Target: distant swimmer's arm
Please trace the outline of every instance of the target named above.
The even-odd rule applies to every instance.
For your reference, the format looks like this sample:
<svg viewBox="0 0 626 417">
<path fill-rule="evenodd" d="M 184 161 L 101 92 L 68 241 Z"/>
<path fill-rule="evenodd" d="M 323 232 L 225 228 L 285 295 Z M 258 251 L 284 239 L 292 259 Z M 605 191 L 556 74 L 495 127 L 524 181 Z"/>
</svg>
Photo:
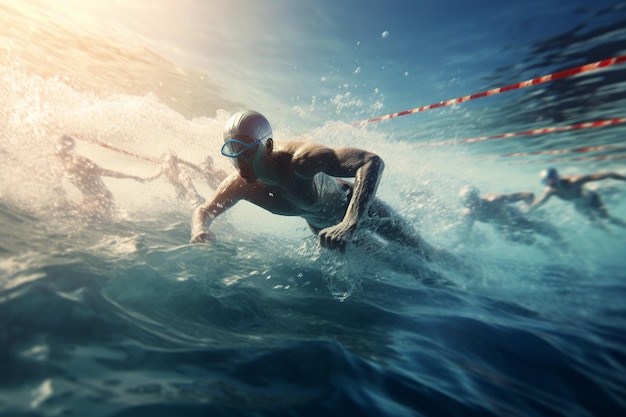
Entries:
<svg viewBox="0 0 626 417">
<path fill-rule="evenodd" d="M 163 174 L 163 172 L 160 168 L 156 173 L 148 177 L 143 178 L 142 177 L 141 182 L 148 182 L 153 181 L 162 176 Z"/>
<path fill-rule="evenodd" d="M 604 173 L 599 173 L 582 176 L 577 178 L 575 182 L 582 183 L 607 179 L 613 179 L 617 180 L 626 181 L 626 176 L 617 173 L 611 172 L 606 172 Z"/>
<path fill-rule="evenodd" d="M 551 188 L 546 188 L 545 190 L 540 197 L 534 200 L 530 205 L 528 209 L 528 212 L 532 211 L 544 204 L 545 204 L 554 193 L 554 190 Z"/>
<path fill-rule="evenodd" d="M 190 243 L 211 243 L 215 241 L 215 235 L 208 229 L 215 218 L 237 203 L 241 199 L 240 186 L 238 182 L 238 174 L 235 173 L 222 182 L 217 189 L 212 199 L 207 201 L 202 205 L 195 209 L 192 216 L 191 226 L 192 226 Z"/>
<path fill-rule="evenodd" d="M 99 168 L 98 171 L 99 175 L 104 176 L 123 179 L 133 179 L 140 182 L 144 182 L 145 180 L 144 178 L 137 176 L 129 174 L 127 174 L 115 171 L 102 168 Z"/>
<path fill-rule="evenodd" d="M 534 197 L 534 193 L 530 192 L 516 192 L 508 194 L 503 194 L 494 199 L 493 201 L 500 201 L 504 203 L 514 203 L 519 201 L 523 201 L 528 205 L 532 204 Z"/>
<path fill-rule="evenodd" d="M 180 159 L 179 158 L 179 162 L 187 166 L 198 173 L 200 173 L 200 175 L 203 171 L 200 167 L 190 162 Z"/>
</svg>

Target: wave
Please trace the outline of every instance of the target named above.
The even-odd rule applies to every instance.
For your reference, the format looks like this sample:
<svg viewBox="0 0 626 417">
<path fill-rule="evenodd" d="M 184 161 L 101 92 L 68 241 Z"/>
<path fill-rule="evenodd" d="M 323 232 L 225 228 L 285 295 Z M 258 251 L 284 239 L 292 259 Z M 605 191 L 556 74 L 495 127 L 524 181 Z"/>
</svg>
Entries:
<svg viewBox="0 0 626 417">
<path fill-rule="evenodd" d="M 540 239 L 534 246 L 505 241 L 488 225 L 476 225 L 472 238 L 454 250 L 465 267 L 426 263 L 405 248 L 371 240 L 369 246 L 350 246 L 344 255 L 321 249 L 302 221 L 270 215 L 248 205 L 239 205 L 212 224 L 219 241 L 212 245 L 189 245 L 191 212 L 166 181 L 145 184 L 106 179 L 117 203 L 114 217 L 106 220 L 82 216 L 77 207 L 79 192 L 61 181 L 53 150 L 53 138 L 69 132 L 94 140 L 78 140 L 78 152 L 109 168 L 140 175 L 152 174 L 156 167 L 151 161 L 170 149 L 191 162 L 210 154 L 222 170 L 233 170 L 218 154 L 222 126 L 235 104 L 221 97 L 221 90 L 195 72 L 182 69 L 144 47 L 129 52 L 117 41 L 92 34 L 78 39 L 52 22 L 34 52 L 71 39 L 68 45 L 50 52 L 60 59 L 82 53 L 80 42 L 90 41 L 99 52 L 88 62 L 108 64 L 83 75 L 68 60 L 55 59 L 55 66 L 44 66 L 42 56 L 22 47 L 29 39 L 21 18 L 0 29 L 0 36 L 16 38 L 0 64 L 0 165 L 0 405 L 1 415 L 48 415 L 71 414 L 98 416 L 161 415 L 405 415 L 522 416 L 621 415 L 626 408 L 626 353 L 623 230 L 597 230 L 568 206 L 557 202 L 538 216 L 560 229 L 571 244 L 567 251 Z M 294 126 L 278 119 L 274 126 L 278 138 L 296 137 L 336 146 L 358 146 L 377 151 L 388 164 L 377 194 L 396 208 L 428 241 L 446 248 L 455 240 L 459 213 L 458 188 L 470 182 L 487 191 L 540 191 L 535 166 L 474 159 L 477 154 L 493 155 L 550 146 L 573 147 L 581 136 L 565 133 L 558 140 L 489 144 L 480 148 L 416 149 L 417 142 L 480 135 L 488 128 L 500 133 L 524 128 L 538 120 L 559 121 L 582 109 L 613 112 L 624 98 L 619 69 L 588 80 L 572 79 L 495 108 L 450 108 L 417 125 L 358 127 L 334 120 L 295 136 L 310 120 Z M 578 65 L 597 56 L 594 39 L 609 37 L 617 27 L 612 23 L 594 31 L 589 43 L 578 29 L 534 44 L 534 58 L 516 69 L 519 82 L 536 69 L 560 69 L 572 59 L 557 53 L 566 38 L 582 42 L 573 53 Z M 615 214 L 625 212 L 622 184 L 594 186 Z M 623 168 L 617 163 L 576 165 L 564 163 L 563 172 Z M 597 142 L 614 143 L 622 128 L 595 135 Z M 131 79 L 136 85 L 106 90 L 117 78 Z M 496 70 L 496 84 L 507 84 L 509 71 Z M 207 184 L 196 184 L 205 198 L 215 190 Z M 0 6 L 0 14 L 16 14 L 11 6 Z M 610 42 L 608 51 L 618 51 L 619 42 Z"/>
<path fill-rule="evenodd" d="M 29 408 L 48 414 L 65 410 L 93 415 L 194 415 L 208 412 L 233 415 L 306 415 L 351 412 L 366 415 L 438 414 L 469 415 L 564 415 L 579 414 L 608 415 L 622 408 L 625 343 L 622 333 L 624 287 L 608 276 L 606 284 L 586 283 L 589 277 L 560 265 L 532 268 L 526 263 L 499 265 L 508 274 L 501 285 L 480 273 L 461 281 L 452 273 L 444 275 L 454 284 L 419 280 L 415 269 L 400 268 L 365 254 L 352 263 L 339 255 L 320 251 L 314 242 L 284 239 L 274 248 L 262 245 L 262 236 L 220 225 L 223 241 L 210 247 L 175 243 L 189 236 L 187 222 L 135 221 L 75 231 L 62 246 L 51 246 L 44 237 L 59 239 L 61 227 L 48 224 L 50 234 L 36 234 L 40 219 L 4 205 L 1 211 L 4 224 L 12 224 L 17 237 L 35 237 L 33 252 L 4 251 L 3 262 L 26 259 L 30 262 L 3 274 L 4 285 L 0 297 L 0 314 L 3 318 L 0 359 L 4 366 L 0 404 L 4 412 L 22 412 Z M 591 291 L 603 300 L 602 307 L 579 301 Z M 542 292 L 555 292 L 554 297 L 528 302 Z M 8 395 L 19 387 L 30 387 L 16 398 Z M 525 278 L 526 284 L 512 285 L 511 280 Z M 525 276 L 532 271 L 542 276 Z"/>
</svg>

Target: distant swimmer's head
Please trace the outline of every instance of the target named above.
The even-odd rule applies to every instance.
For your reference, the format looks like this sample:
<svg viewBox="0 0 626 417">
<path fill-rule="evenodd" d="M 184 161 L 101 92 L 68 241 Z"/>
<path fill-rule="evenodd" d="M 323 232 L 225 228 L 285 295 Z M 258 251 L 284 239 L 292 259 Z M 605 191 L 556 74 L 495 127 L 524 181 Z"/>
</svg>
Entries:
<svg viewBox="0 0 626 417">
<path fill-rule="evenodd" d="M 67 135 L 62 135 L 56 140 L 55 147 L 55 152 L 58 156 L 62 157 L 69 154 L 75 147 L 75 142 L 73 138 Z"/>
<path fill-rule="evenodd" d="M 211 156 L 207 155 L 201 163 L 200 167 L 205 173 L 206 174 L 214 172 L 215 168 L 215 164 L 214 160 Z"/>
<path fill-rule="evenodd" d="M 58 149 L 73 149 L 75 145 L 75 141 L 71 136 L 65 135 L 61 135 L 56 141 L 55 148 Z"/>
<path fill-rule="evenodd" d="M 558 173 L 556 169 L 552 168 L 547 168 L 540 173 L 541 183 L 547 186 L 551 186 L 555 184 L 560 178 Z"/>
<path fill-rule="evenodd" d="M 480 193 L 478 188 L 468 185 L 462 188 L 459 193 L 459 197 L 461 201 L 464 205 L 469 205 L 478 198 Z"/>
<path fill-rule="evenodd" d="M 239 171 L 242 178 L 247 182 L 254 182 L 256 178 L 255 170 L 258 169 L 259 162 L 264 149 L 268 143 L 272 144 L 272 130 L 269 121 L 261 114 L 252 110 L 247 110 L 236 113 L 230 117 L 224 128 L 223 135 L 224 144 L 221 149 L 221 154 L 232 159 L 231 161 Z"/>
<path fill-rule="evenodd" d="M 167 163 L 171 163 L 176 161 L 177 157 L 176 153 L 170 150 L 169 150 L 161 155 L 161 159 L 162 161 Z"/>
</svg>

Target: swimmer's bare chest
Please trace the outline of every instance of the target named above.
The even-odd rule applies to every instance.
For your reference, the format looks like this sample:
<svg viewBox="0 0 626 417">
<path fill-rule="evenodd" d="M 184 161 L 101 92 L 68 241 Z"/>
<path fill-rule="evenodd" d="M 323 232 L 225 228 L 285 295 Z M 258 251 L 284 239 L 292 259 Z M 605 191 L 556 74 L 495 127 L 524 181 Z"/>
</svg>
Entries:
<svg viewBox="0 0 626 417">
<path fill-rule="evenodd" d="M 505 205 L 499 203 L 495 203 L 488 201 L 480 201 L 475 207 L 471 214 L 477 222 L 478 221 L 487 223 L 492 222 L 501 222 L 509 220 L 510 216 L 510 212 Z"/>
<path fill-rule="evenodd" d="M 556 191 L 555 195 L 564 200 L 575 200 L 583 198 L 583 190 L 581 186 L 575 184 L 569 183 L 565 183 L 560 186 Z"/>
<path fill-rule="evenodd" d="M 273 186 L 257 182 L 245 193 L 244 199 L 265 209 L 275 214 L 289 216 L 299 216 L 306 220 L 310 227 L 319 229 L 339 223 L 344 216 L 348 201 L 340 191 L 335 194 L 320 196 L 312 179 L 297 179 L 287 182 L 283 181 L 280 185 Z"/>
<path fill-rule="evenodd" d="M 264 184 L 258 181 L 250 187 L 244 195 L 244 199 L 265 209 L 275 214 L 291 216 L 304 216 L 320 211 L 319 197 L 315 191 L 312 180 L 292 179 L 277 185 L 270 185 Z"/>
<path fill-rule="evenodd" d="M 66 168 L 66 175 L 71 182 L 84 192 L 98 193 L 100 189 L 105 187 L 103 182 L 94 165 L 87 161 L 88 162 L 76 162 Z"/>
</svg>

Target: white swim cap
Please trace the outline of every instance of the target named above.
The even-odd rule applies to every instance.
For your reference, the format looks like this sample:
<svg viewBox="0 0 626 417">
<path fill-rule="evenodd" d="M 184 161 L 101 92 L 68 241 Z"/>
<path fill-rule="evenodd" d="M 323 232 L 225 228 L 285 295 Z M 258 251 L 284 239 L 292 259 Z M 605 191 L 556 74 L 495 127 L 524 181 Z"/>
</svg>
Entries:
<svg viewBox="0 0 626 417">
<path fill-rule="evenodd" d="M 253 110 L 245 110 L 234 114 L 229 118 L 224 127 L 223 136 L 224 141 L 235 139 L 242 140 L 245 142 L 260 141 L 264 141 L 272 136 L 272 130 L 269 121 L 261 114 Z"/>
<path fill-rule="evenodd" d="M 61 135 L 56 141 L 55 147 L 57 151 L 66 151 L 74 148 L 75 146 L 75 142 L 73 138 L 67 135 Z"/>
<path fill-rule="evenodd" d="M 548 168 L 540 172 L 540 175 L 541 181 L 544 185 L 548 185 L 548 181 L 551 180 L 555 181 L 559 179 L 559 176 L 557 170 L 553 168 Z"/>
</svg>

